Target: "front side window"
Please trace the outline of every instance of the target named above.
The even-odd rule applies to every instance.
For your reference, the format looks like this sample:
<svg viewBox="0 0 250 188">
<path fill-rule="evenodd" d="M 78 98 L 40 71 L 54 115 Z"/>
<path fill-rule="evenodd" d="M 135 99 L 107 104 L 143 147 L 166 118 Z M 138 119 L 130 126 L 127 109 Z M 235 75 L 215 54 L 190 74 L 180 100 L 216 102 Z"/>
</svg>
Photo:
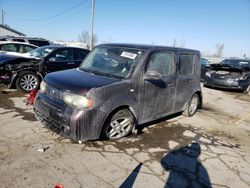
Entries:
<svg viewBox="0 0 250 188">
<path fill-rule="evenodd" d="M 56 61 L 66 61 L 73 60 L 73 58 L 72 49 L 58 49 L 51 57 L 51 58 L 55 58 Z"/>
<path fill-rule="evenodd" d="M 22 53 L 26 53 L 31 51 L 37 48 L 32 46 L 26 45 L 22 45 L 21 43 L 20 48 L 21 46 L 20 52 Z"/>
<path fill-rule="evenodd" d="M 147 66 L 147 71 L 154 71 L 159 73 L 164 77 L 172 75 L 174 75 L 176 71 L 176 65 L 174 59 L 174 54 L 171 52 L 157 52 L 153 54 L 152 54 L 149 60 L 148 67 Z"/>
<path fill-rule="evenodd" d="M 133 49 L 120 47 L 105 46 L 107 47 L 96 47 L 91 53 L 83 62 L 80 66 L 80 70 L 97 74 L 108 76 L 116 77 L 120 78 L 124 78 L 128 76 L 132 67 L 136 65 L 139 61 L 142 55 L 141 51 L 137 49 Z"/>
</svg>

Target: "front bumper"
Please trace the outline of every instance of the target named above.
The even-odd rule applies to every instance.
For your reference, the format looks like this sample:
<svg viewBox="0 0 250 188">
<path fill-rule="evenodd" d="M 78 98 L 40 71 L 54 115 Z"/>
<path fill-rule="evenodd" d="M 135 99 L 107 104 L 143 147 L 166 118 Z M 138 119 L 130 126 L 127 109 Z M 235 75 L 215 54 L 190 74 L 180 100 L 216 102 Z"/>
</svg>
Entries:
<svg viewBox="0 0 250 188">
<path fill-rule="evenodd" d="M 43 94 L 39 92 L 36 97 L 34 108 L 34 112 L 36 117 L 40 122 L 53 131 L 57 133 L 74 141 L 94 140 L 99 138 L 100 134 L 106 115 L 106 113 L 95 109 L 83 110 L 74 109 L 70 107 L 65 106 L 64 104 L 54 100 Z"/>
<path fill-rule="evenodd" d="M 205 86 L 208 86 L 216 88 L 227 89 L 238 90 L 242 91 L 246 90 L 249 85 L 250 84 L 248 80 L 240 81 L 242 80 L 226 79 L 216 79 L 212 77 L 205 76 L 204 83 Z"/>
</svg>

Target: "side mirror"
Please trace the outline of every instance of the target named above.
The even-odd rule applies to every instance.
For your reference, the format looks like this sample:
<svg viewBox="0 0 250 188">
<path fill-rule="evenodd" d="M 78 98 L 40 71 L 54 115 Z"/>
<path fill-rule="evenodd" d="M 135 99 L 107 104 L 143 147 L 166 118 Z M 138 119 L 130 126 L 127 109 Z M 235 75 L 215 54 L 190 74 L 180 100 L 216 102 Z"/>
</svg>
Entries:
<svg viewBox="0 0 250 188">
<path fill-rule="evenodd" d="M 145 80 L 160 80 L 162 77 L 161 73 L 160 73 L 156 71 L 147 71 L 144 77 Z"/>
<path fill-rule="evenodd" d="M 49 62 L 56 62 L 56 58 L 49 58 Z"/>
</svg>

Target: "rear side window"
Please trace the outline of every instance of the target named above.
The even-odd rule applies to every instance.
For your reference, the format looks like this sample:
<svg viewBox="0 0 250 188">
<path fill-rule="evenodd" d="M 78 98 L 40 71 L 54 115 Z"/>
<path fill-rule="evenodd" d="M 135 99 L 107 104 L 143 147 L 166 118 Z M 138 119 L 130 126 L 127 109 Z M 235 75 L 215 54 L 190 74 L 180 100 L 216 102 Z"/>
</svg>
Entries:
<svg viewBox="0 0 250 188">
<path fill-rule="evenodd" d="M 4 51 L 15 52 L 19 52 L 19 45 L 13 44 L 3 44 L 1 49 Z"/>
<path fill-rule="evenodd" d="M 88 53 L 89 52 L 84 50 L 78 49 L 74 49 L 74 60 L 82 60 L 80 61 L 84 60 Z"/>
<path fill-rule="evenodd" d="M 21 39 L 12 39 L 12 41 L 21 42 L 25 42 L 25 40 Z"/>
<path fill-rule="evenodd" d="M 197 63 L 198 60 L 199 62 L 199 59 L 197 55 L 193 54 L 181 54 L 180 57 L 180 62 L 179 60 L 180 64 L 179 62 L 180 66 L 180 69 L 179 67 L 180 74 L 186 75 L 187 74 L 192 74 L 196 71 L 195 70 Z"/>
<path fill-rule="evenodd" d="M 30 40 L 29 38 L 28 42 L 29 40 L 29 43 L 40 47 L 41 46 L 49 45 L 51 44 L 47 41 L 43 40 Z"/>
<path fill-rule="evenodd" d="M 147 69 L 147 71 L 155 71 L 161 73 L 162 76 L 167 76 L 174 75 L 175 73 L 176 67 L 174 59 L 174 54 L 171 52 L 157 52 L 153 54 L 152 54 L 149 61 Z"/>
</svg>

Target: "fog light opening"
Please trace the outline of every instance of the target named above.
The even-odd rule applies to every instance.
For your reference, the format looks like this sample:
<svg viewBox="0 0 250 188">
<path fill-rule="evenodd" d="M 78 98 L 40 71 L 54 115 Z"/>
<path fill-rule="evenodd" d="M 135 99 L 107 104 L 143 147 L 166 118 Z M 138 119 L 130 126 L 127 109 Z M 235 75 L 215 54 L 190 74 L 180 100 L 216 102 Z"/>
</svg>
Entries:
<svg viewBox="0 0 250 188">
<path fill-rule="evenodd" d="M 60 130 L 64 135 L 69 135 L 70 133 L 70 127 L 68 126 L 62 126 L 61 125 Z"/>
</svg>

